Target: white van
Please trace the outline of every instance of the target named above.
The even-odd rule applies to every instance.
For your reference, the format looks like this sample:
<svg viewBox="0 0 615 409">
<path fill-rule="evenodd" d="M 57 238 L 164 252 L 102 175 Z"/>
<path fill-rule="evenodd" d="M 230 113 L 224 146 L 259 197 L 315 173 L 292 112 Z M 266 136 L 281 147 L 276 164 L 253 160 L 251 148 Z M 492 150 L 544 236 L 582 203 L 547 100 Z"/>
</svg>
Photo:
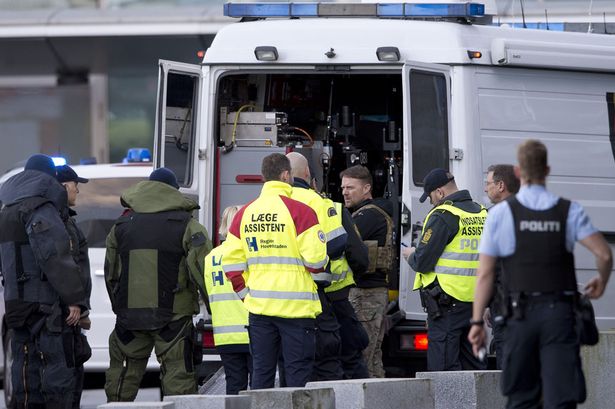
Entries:
<svg viewBox="0 0 615 409">
<path fill-rule="evenodd" d="M 412 226 L 424 218 L 430 205 L 419 203 L 424 175 L 435 166 L 450 169 L 460 186 L 470 191 L 475 200 L 488 204 L 483 188 L 487 166 L 498 163 L 515 163 L 516 146 L 526 138 L 540 138 L 549 148 L 551 171 L 548 188 L 557 194 L 580 202 L 610 242 L 615 243 L 615 36 L 504 28 L 476 23 L 487 22 L 482 5 L 473 3 L 435 5 L 310 3 L 272 4 L 225 4 L 225 15 L 242 19 L 219 31 L 200 66 L 160 60 L 154 164 L 175 170 L 184 193 L 193 196 L 201 206 L 200 221 L 212 232 L 217 230 L 221 211 L 228 205 L 246 203 L 257 195 L 261 186 L 260 159 L 273 152 L 299 151 L 307 156 L 319 184 L 335 201 L 341 201 L 339 172 L 350 165 L 363 164 L 373 172 L 375 196 L 385 196 L 396 204 L 397 245 L 412 241 Z M 398 289 L 397 307 L 393 303 L 390 317 L 396 322 L 385 341 L 385 364 L 391 374 L 402 368 L 413 368 L 426 349 L 424 315 L 417 293 L 412 291 L 414 273 L 402 260 L 390 278 L 393 297 Z M 614 285 L 595 305 L 600 328 L 615 328 Z M 582 283 L 595 273 L 593 259 L 585 249 L 576 249 L 577 276 Z"/>
</svg>

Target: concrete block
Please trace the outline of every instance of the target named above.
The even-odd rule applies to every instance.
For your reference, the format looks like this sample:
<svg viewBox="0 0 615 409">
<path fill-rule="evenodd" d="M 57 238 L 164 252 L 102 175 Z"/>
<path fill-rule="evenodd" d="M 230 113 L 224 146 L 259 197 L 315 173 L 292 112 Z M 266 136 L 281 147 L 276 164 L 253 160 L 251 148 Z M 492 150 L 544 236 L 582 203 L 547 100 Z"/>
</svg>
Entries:
<svg viewBox="0 0 615 409">
<path fill-rule="evenodd" d="M 435 402 L 435 409 L 496 409 L 505 408 L 506 398 L 501 394 L 499 385 L 500 381 L 501 371 L 449 371 L 445 372 L 418 372 L 415 377 L 423 379 L 432 379 L 431 387 L 434 392 Z"/>
<path fill-rule="evenodd" d="M 175 409 L 201 409 L 205 408 L 210 409 L 250 409 L 251 404 L 251 400 L 250 396 L 229 395 L 174 395 L 170 396 L 165 396 L 163 401 L 173 402 L 175 405 Z"/>
<path fill-rule="evenodd" d="M 251 409 L 311 409 L 315 408 L 322 409 L 335 409 L 335 395 L 332 388 L 274 388 L 268 389 L 241 391 L 239 395 L 249 395 L 251 398 Z"/>
<path fill-rule="evenodd" d="M 581 349 L 581 356 L 586 383 L 587 391 L 587 399 L 585 403 L 579 406 L 579 408 L 589 409 L 600 408 L 612 408 L 615 404 L 615 371 L 612 369 L 615 368 L 615 331 L 611 330 L 609 331 L 601 331 L 599 343 L 594 346 L 583 346 Z"/>
<path fill-rule="evenodd" d="M 157 401 L 159 402 L 114 402 L 101 405 L 97 406 L 97 409 L 175 409 L 175 406 L 173 402 L 163 402 Z"/>
<path fill-rule="evenodd" d="M 382 379 L 372 378 L 368 379 L 345 380 L 321 382 L 309 382 L 306 387 L 333 388 L 335 395 L 336 409 L 387 409 L 392 408 L 415 409 L 434 409 L 434 398 L 430 379 Z"/>
</svg>

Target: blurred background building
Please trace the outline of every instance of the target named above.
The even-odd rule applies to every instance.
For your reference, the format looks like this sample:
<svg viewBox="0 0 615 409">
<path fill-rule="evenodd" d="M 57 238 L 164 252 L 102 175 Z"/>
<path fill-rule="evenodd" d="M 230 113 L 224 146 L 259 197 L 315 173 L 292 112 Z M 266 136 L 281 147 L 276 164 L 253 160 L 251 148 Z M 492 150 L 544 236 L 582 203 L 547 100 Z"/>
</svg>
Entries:
<svg viewBox="0 0 615 409">
<path fill-rule="evenodd" d="M 94 157 L 98 162 L 121 161 L 128 147 L 152 147 L 159 58 L 199 64 L 198 52 L 207 49 L 220 27 L 235 21 L 222 16 L 222 0 L 0 0 L 0 174 L 35 152 L 64 156 L 72 163 L 78 163 L 83 158 Z M 506 24 L 534 28 L 601 33 L 615 33 L 615 0 L 486 0 L 487 11 L 495 15 L 493 24 Z"/>
</svg>

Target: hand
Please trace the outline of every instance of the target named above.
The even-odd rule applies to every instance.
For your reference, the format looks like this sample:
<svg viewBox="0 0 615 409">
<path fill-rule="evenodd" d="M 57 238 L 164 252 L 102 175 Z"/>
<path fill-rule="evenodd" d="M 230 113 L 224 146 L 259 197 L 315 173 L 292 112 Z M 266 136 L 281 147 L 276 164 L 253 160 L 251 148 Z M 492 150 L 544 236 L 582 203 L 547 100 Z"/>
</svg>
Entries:
<svg viewBox="0 0 615 409">
<path fill-rule="evenodd" d="M 486 308 L 484 313 L 483 316 L 483 321 L 485 321 L 486 325 L 490 328 L 492 327 L 491 320 L 490 308 Z"/>
<path fill-rule="evenodd" d="M 602 296 L 605 290 L 605 283 L 601 276 L 599 275 L 590 280 L 584 287 L 584 293 L 591 299 L 596 299 Z"/>
<path fill-rule="evenodd" d="M 414 247 L 403 247 L 401 251 L 401 253 L 404 259 L 407 261 L 412 254 L 416 251 L 416 248 Z"/>
<path fill-rule="evenodd" d="M 69 313 L 66 319 L 66 323 L 70 326 L 74 326 L 78 324 L 80 319 L 81 311 L 80 307 L 76 305 L 70 305 L 69 308 Z"/>
<path fill-rule="evenodd" d="M 472 345 L 472 349 L 475 356 L 478 357 L 479 355 L 479 350 L 485 345 L 486 337 L 486 333 L 483 325 L 472 325 L 469 332 L 468 336 L 468 340 Z"/>
</svg>

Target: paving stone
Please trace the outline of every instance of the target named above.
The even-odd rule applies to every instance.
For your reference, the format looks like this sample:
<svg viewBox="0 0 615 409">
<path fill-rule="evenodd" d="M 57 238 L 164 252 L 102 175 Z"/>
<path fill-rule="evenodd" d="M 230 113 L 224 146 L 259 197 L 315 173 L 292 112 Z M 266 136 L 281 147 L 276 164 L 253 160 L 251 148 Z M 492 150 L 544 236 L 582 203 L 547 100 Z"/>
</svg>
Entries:
<svg viewBox="0 0 615 409">
<path fill-rule="evenodd" d="M 612 369 L 615 368 L 615 331 L 601 331 L 599 343 L 594 346 L 583 346 L 581 349 L 581 356 L 587 389 L 587 399 L 585 403 L 579 406 L 579 408 L 587 409 L 610 408 L 615 407 L 615 371 Z"/>
<path fill-rule="evenodd" d="M 240 395 L 247 395 L 251 396 L 251 409 L 335 409 L 335 395 L 332 388 L 274 388 L 268 389 L 241 391 Z"/>
<path fill-rule="evenodd" d="M 159 402 L 114 402 L 101 405 L 98 406 L 97 409 L 175 409 L 175 406 L 173 402 L 163 402 L 157 401 Z"/>
<path fill-rule="evenodd" d="M 170 396 L 165 396 L 163 400 L 175 403 L 175 409 L 250 409 L 251 405 L 251 400 L 249 396 L 227 395 L 174 395 Z"/>
<path fill-rule="evenodd" d="M 346 380 L 308 383 L 306 387 L 333 388 L 336 402 L 336 409 L 434 409 L 434 398 L 430 379 L 382 379 L 372 378 L 366 379 Z"/>
<path fill-rule="evenodd" d="M 501 394 L 499 385 L 500 381 L 501 371 L 449 371 L 445 372 L 417 372 L 416 378 L 428 379 L 432 380 L 431 388 L 434 391 L 435 409 L 496 409 L 505 408 L 506 398 Z"/>
</svg>

